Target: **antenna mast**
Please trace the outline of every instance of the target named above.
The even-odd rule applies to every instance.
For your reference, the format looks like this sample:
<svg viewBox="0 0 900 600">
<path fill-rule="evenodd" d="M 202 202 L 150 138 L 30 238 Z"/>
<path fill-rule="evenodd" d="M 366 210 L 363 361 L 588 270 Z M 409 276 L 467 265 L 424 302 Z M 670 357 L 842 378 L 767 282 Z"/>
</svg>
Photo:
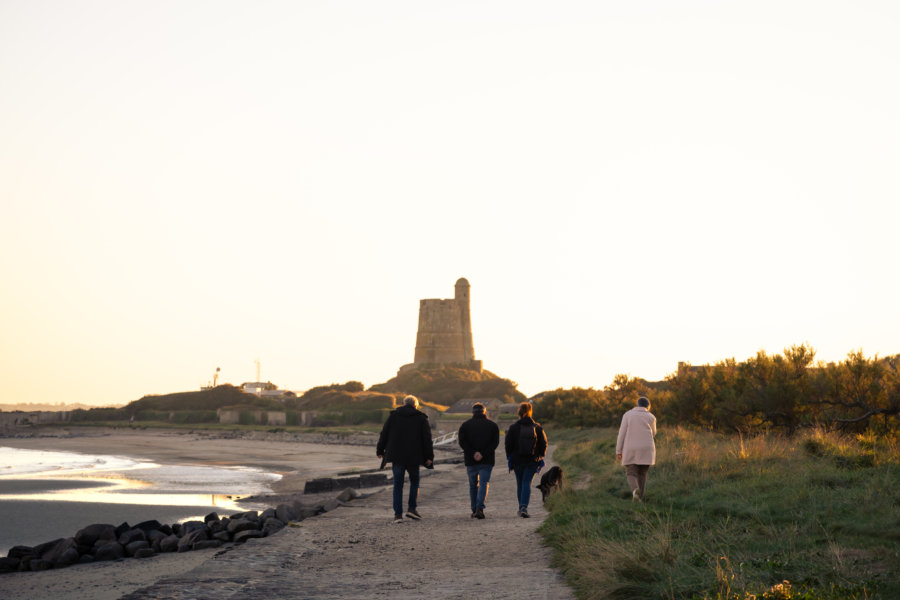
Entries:
<svg viewBox="0 0 900 600">
<path fill-rule="evenodd" d="M 260 374 L 261 366 L 260 359 L 258 358 L 254 360 L 256 367 L 256 382 L 260 382 Z"/>
</svg>

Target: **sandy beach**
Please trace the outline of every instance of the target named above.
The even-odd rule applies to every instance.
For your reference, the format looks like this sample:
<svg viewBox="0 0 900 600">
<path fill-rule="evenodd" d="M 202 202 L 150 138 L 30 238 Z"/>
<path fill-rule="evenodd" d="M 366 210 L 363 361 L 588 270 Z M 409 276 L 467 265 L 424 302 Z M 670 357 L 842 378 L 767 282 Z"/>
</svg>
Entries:
<svg viewBox="0 0 900 600">
<path fill-rule="evenodd" d="M 265 539 L 224 550 L 216 549 L 70 567 L 58 570 L 0 575 L 0 589 L 5 599 L 45 598 L 51 600 L 139 598 L 411 598 L 427 596 L 439 598 L 515 598 L 568 598 L 572 595 L 549 564 L 549 550 L 543 547 L 535 530 L 545 516 L 538 491 L 532 502 L 533 519 L 517 518 L 513 476 L 498 465 L 494 473 L 486 520 L 470 519 L 464 466 L 443 464 L 423 478 L 419 504 L 424 520 L 392 525 L 390 490 L 383 488 L 323 515 L 306 520 Z M 377 467 L 374 451 L 375 436 L 362 436 L 336 444 L 324 439 L 289 440 L 260 435 L 223 439 L 196 432 L 97 430 L 73 431 L 71 436 L 0 438 L 3 446 L 112 453 L 147 458 L 160 462 L 190 464 L 232 464 L 272 469 L 285 475 L 273 488 L 273 497 L 301 492 L 306 478 Z M 530 550 L 507 555 L 509 551 L 524 545 Z"/>
</svg>

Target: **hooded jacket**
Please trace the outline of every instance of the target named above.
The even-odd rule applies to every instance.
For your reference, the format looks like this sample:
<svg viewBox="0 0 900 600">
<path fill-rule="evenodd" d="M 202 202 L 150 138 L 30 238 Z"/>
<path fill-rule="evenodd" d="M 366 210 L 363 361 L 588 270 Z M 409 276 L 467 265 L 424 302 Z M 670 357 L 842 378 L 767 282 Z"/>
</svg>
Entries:
<svg viewBox="0 0 900 600">
<path fill-rule="evenodd" d="M 458 432 L 458 442 L 464 453 L 465 466 L 484 465 L 495 465 L 495 450 L 499 444 L 499 428 L 496 423 L 488 419 L 485 413 L 475 413 L 472 418 L 463 423 Z M 483 455 L 481 461 L 475 461 L 474 452 L 479 452 Z"/>
<path fill-rule="evenodd" d="M 521 418 L 510 426 L 506 434 L 505 443 L 505 450 L 511 467 L 532 462 L 538 463 L 545 456 L 547 447 L 547 438 L 545 433 L 540 424 L 534 421 L 531 417 L 527 416 Z M 520 456 L 518 447 L 520 434 L 520 428 L 523 426 L 535 427 L 536 443 L 535 453 L 531 459 Z"/>
<path fill-rule="evenodd" d="M 383 455 L 386 461 L 405 466 L 423 465 L 427 459 L 433 461 L 434 457 L 431 433 L 427 415 L 410 405 L 403 405 L 390 413 L 383 427 L 377 444 L 376 455 Z"/>
</svg>

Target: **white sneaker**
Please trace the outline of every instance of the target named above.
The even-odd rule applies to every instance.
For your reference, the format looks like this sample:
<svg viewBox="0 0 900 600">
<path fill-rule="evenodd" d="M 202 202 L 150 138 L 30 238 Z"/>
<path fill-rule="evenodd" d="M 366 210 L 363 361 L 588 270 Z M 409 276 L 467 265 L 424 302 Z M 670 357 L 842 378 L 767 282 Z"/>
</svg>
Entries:
<svg viewBox="0 0 900 600">
<path fill-rule="evenodd" d="M 642 502 L 639 491 L 640 490 L 636 489 L 634 491 L 633 489 L 632 497 L 633 501 Z"/>
</svg>

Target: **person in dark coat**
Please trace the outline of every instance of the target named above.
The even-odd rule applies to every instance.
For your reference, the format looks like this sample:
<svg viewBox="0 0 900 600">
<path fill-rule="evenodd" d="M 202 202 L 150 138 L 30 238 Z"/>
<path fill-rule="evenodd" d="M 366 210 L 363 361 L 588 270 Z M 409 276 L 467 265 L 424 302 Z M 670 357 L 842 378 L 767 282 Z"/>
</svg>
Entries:
<svg viewBox="0 0 900 600">
<path fill-rule="evenodd" d="M 387 462 L 391 462 L 394 482 L 393 498 L 394 522 L 400 524 L 403 520 L 402 506 L 404 479 L 408 472 L 410 485 L 406 517 L 416 520 L 422 519 L 417 510 L 417 497 L 420 479 L 419 472 L 420 465 L 432 468 L 434 456 L 431 433 L 427 415 L 418 410 L 419 402 L 415 396 L 408 395 L 404 399 L 404 404 L 390 413 L 382 429 L 376 449 L 377 456 Z"/>
<path fill-rule="evenodd" d="M 530 517 L 527 510 L 530 501 L 531 487 L 532 480 L 541 465 L 547 449 L 547 437 L 540 424 L 534 421 L 532 417 L 533 407 L 529 402 L 524 402 L 519 405 L 518 414 L 520 419 L 511 425 L 506 434 L 505 447 L 507 458 L 511 469 L 515 472 L 517 488 L 517 496 L 519 505 L 518 516 L 525 518 Z"/>
<path fill-rule="evenodd" d="M 487 498 L 491 474 L 495 461 L 495 450 L 499 444 L 499 428 L 497 424 L 487 418 L 485 405 L 476 402 L 472 407 L 473 417 L 462 424 L 458 432 L 458 442 L 464 453 L 464 459 L 469 480 L 470 502 L 473 518 L 484 519 L 485 502 Z"/>
</svg>

